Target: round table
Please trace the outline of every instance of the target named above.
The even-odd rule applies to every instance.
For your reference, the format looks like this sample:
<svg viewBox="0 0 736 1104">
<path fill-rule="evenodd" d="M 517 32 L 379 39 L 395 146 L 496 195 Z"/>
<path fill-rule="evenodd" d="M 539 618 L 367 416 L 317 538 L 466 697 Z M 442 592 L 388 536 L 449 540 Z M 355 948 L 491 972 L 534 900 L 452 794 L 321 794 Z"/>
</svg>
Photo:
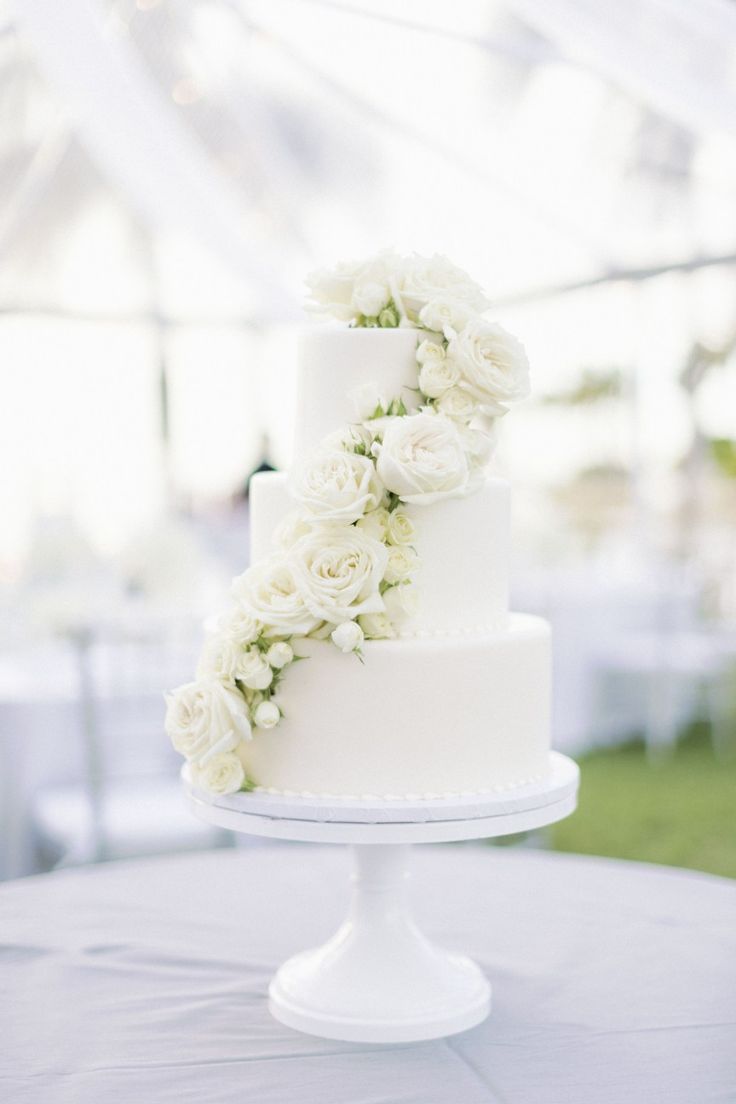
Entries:
<svg viewBox="0 0 736 1104">
<path fill-rule="evenodd" d="M 415 856 L 411 891 L 416 916 L 432 938 L 468 952 L 493 979 L 496 1004 L 488 1020 L 464 1034 L 432 1042 L 386 1046 L 334 1042 L 297 1033 L 270 1018 L 265 993 L 276 964 L 303 946 L 319 944 L 333 931 L 346 909 L 346 856 L 342 849 L 304 844 L 271 844 L 258 847 L 109 865 L 34 877 L 0 886 L 0 948 L 4 993 L 0 1054 L 0 1098 L 14 1104 L 94 1104 L 99 1101 L 294 1104 L 492 1104 L 517 1100 L 524 1104 L 725 1103 L 736 1098 L 736 883 L 696 873 L 614 861 L 469 844 L 419 847 Z"/>
</svg>

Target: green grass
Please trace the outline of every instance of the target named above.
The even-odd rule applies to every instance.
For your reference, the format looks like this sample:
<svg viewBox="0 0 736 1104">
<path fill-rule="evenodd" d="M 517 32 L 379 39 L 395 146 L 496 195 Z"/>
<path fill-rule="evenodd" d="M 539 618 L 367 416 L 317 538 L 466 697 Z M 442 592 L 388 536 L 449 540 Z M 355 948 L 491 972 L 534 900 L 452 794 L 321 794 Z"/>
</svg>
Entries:
<svg viewBox="0 0 736 1104">
<path fill-rule="evenodd" d="M 649 761 L 640 742 L 593 752 L 577 758 L 582 770 L 578 809 L 573 815 L 550 828 L 546 837 L 552 849 L 687 867 L 736 878 L 736 754 L 721 760 L 714 756 L 707 727 L 696 726 L 656 762 Z"/>
</svg>

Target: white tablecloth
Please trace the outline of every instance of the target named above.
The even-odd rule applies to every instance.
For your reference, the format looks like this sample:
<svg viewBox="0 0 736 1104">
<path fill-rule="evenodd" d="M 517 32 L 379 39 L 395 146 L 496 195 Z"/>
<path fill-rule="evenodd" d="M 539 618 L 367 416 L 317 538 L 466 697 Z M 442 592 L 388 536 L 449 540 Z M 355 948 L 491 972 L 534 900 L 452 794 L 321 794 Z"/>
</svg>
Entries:
<svg viewBox="0 0 736 1104">
<path fill-rule="evenodd" d="M 391 1047 L 336 1043 L 296 1033 L 270 1019 L 265 1002 L 268 980 L 279 962 L 295 951 L 323 941 L 341 921 L 347 898 L 347 855 L 342 848 L 285 845 L 121 864 L 39 876 L 0 887 L 0 968 L 5 993 L 0 1012 L 0 1099 L 7 1104 L 378 1104 L 724 1104 L 736 1100 L 736 883 L 666 868 L 470 845 L 414 849 L 413 897 L 416 915 L 429 935 L 473 955 L 492 979 L 495 1007 L 485 1024 L 448 1040 Z"/>
</svg>

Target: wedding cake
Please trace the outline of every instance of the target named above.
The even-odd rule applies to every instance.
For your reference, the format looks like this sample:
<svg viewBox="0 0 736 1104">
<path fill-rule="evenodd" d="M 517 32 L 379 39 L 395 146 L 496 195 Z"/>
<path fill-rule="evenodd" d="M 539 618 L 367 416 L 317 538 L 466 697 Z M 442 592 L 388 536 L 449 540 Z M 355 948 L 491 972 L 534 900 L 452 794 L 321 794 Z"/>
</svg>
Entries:
<svg viewBox="0 0 736 1104">
<path fill-rule="evenodd" d="M 485 314 L 490 305 L 472 279 L 445 259 L 386 254 L 311 276 L 312 309 L 331 319 L 304 333 L 299 346 L 297 424 L 291 473 L 259 473 L 251 482 L 251 566 L 233 582 L 232 604 L 204 645 L 196 680 L 168 695 L 167 730 L 177 750 L 188 759 L 194 785 L 213 794 L 249 790 L 348 797 L 417 798 L 490 792 L 542 779 L 549 770 L 550 649 L 547 622 L 508 610 L 509 490 L 505 479 L 489 470 L 500 420 L 510 405 L 528 394 L 528 366 L 522 344 Z"/>
</svg>

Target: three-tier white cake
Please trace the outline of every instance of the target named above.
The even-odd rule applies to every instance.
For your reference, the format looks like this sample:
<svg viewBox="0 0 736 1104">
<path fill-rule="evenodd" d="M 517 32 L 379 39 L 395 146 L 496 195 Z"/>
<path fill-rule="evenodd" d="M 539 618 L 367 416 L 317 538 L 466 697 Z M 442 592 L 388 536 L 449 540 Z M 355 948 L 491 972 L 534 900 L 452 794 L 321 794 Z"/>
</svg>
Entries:
<svg viewBox="0 0 736 1104">
<path fill-rule="evenodd" d="M 538 617 L 508 612 L 509 486 L 505 479 L 490 475 L 472 494 L 405 508 L 415 525 L 419 564 L 416 571 L 417 609 L 392 639 L 369 641 L 363 649 L 364 663 L 338 652 L 328 640 L 302 641 L 298 652 L 311 658 L 290 671 L 283 719 L 274 729 L 240 745 L 239 753 L 248 777 L 266 789 L 334 795 L 397 797 L 488 791 L 544 777 L 549 754 L 550 642 L 548 624 Z M 369 383 L 380 393 L 394 395 L 416 385 L 416 331 L 409 329 L 358 329 L 323 327 L 304 335 L 299 346 L 298 414 L 294 455 L 296 465 L 331 432 L 356 419 L 351 394 Z M 251 561 L 256 562 L 273 552 L 272 535 L 294 506 L 286 473 L 260 473 L 251 482 Z"/>
<path fill-rule="evenodd" d="M 499 424 L 512 403 L 528 394 L 528 362 L 520 342 L 486 315 L 489 304 L 478 285 L 445 258 L 384 255 L 315 275 L 311 282 L 313 307 L 337 321 L 311 329 L 300 341 L 296 434 L 292 472 L 259 474 L 251 483 L 251 566 L 233 582 L 232 603 L 204 647 L 195 681 L 169 695 L 166 728 L 175 746 L 188 761 L 193 784 L 214 795 L 249 789 L 347 797 L 414 798 L 489 792 L 543 779 L 549 768 L 550 653 L 548 625 L 538 618 L 508 612 L 509 487 L 489 466 Z"/>
</svg>

